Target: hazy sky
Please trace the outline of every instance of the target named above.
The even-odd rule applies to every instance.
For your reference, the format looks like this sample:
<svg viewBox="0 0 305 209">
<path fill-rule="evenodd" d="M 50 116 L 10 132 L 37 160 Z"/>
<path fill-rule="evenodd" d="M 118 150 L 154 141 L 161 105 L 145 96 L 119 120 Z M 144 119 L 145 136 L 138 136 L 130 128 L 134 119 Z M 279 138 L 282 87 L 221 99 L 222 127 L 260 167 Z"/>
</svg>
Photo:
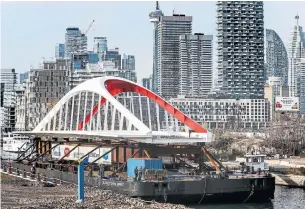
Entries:
<svg viewBox="0 0 305 209">
<path fill-rule="evenodd" d="M 1 68 L 14 68 L 19 72 L 24 72 L 30 69 L 32 64 L 35 68 L 42 57 L 48 58 L 54 56 L 56 43 L 64 43 L 65 33 L 66 28 L 70 26 L 76 26 L 85 32 L 93 18 L 95 22 L 88 34 L 88 50 L 92 50 L 94 36 L 106 36 L 108 40 L 108 48 L 112 48 L 119 47 L 121 54 L 125 53 L 135 55 L 136 61 L 136 70 L 139 78 L 145 77 L 152 73 L 153 27 L 149 20 L 148 14 L 154 9 L 154 2 L 2 2 L 1 14 Z M 291 30 L 295 22 L 294 17 L 298 13 L 300 17 L 299 21 L 301 26 L 305 27 L 305 2 L 277 2 L 273 1 L 264 3 L 265 27 L 276 31 L 286 44 Z M 160 2 L 160 6 L 165 15 L 171 15 L 173 10 L 177 13 L 182 13 L 193 16 L 193 32 L 201 32 L 214 35 L 216 34 L 216 7 L 215 2 Z"/>
</svg>

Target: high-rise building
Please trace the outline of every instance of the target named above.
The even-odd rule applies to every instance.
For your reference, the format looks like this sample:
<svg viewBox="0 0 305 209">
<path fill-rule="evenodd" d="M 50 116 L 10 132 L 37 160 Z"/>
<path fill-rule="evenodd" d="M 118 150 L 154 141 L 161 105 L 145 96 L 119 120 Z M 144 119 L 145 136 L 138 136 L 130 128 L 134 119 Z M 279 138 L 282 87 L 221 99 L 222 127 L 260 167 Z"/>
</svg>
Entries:
<svg viewBox="0 0 305 209">
<path fill-rule="evenodd" d="M 179 95 L 185 95 L 191 97 L 201 97 L 205 96 L 209 93 L 212 88 L 212 42 L 213 36 L 195 33 L 194 35 L 180 35 L 179 51 L 180 61 L 179 59 L 180 68 Z"/>
<path fill-rule="evenodd" d="M 115 63 L 115 67 L 119 69 L 120 71 L 121 67 L 121 55 L 119 53 L 119 48 L 116 47 L 115 49 L 110 49 L 107 51 L 106 51 L 103 61 L 111 61 Z"/>
<path fill-rule="evenodd" d="M 25 82 L 26 80 L 27 78 L 28 80 L 28 72 L 24 72 L 26 73 L 20 73 L 19 76 L 19 83 L 21 84 Z"/>
<path fill-rule="evenodd" d="M 157 92 L 158 80 L 158 40 L 158 28 L 159 18 L 164 15 L 163 14 L 159 7 L 159 5 L 158 1 L 156 1 L 155 10 L 153 11 L 149 14 L 150 22 L 153 23 L 154 27 L 153 32 L 153 74 L 152 83 L 153 81 L 152 87 L 154 92 Z"/>
<path fill-rule="evenodd" d="M 107 44 L 107 38 L 105 37 L 94 37 L 94 44 L 93 51 L 99 55 L 99 59 L 102 60 L 105 54 L 108 49 Z"/>
<path fill-rule="evenodd" d="M 163 97 L 166 98 L 176 97 L 179 93 L 179 82 L 180 78 L 179 73 L 179 45 L 180 41 L 179 39 L 180 35 L 188 35 L 192 33 L 192 17 L 181 14 L 173 14 L 173 16 L 163 16 L 159 17 L 158 30 L 158 53 L 157 62 L 158 66 L 157 71 L 157 82 L 158 84 L 157 89 L 157 93 Z"/>
<path fill-rule="evenodd" d="M 264 97 L 264 28 L 263 1 L 219 1 L 217 4 L 217 38 L 218 46 L 217 50 L 218 60 L 218 85 L 225 94 L 227 96 L 231 98 L 248 98 L 252 99 Z"/>
<path fill-rule="evenodd" d="M 86 53 L 87 51 L 87 36 L 80 31 L 79 28 L 75 27 L 70 27 L 66 29 L 65 40 L 65 57 L 70 58 L 71 58 L 71 55 L 77 53 Z"/>
<path fill-rule="evenodd" d="M 0 79 L 1 83 L 1 100 L 2 98 L 1 104 L 2 110 L 0 111 L 7 114 L 1 114 L 5 117 L 0 119 L 7 122 L 4 123 L 6 124 L 2 124 L 1 130 L 8 131 L 13 131 L 15 128 L 16 118 L 15 114 L 16 102 L 16 94 L 15 89 L 17 82 L 17 74 L 15 70 L 16 69 L 1 69 Z"/>
<path fill-rule="evenodd" d="M 300 78 L 300 71 L 302 58 L 305 58 L 305 34 L 301 26 L 299 26 L 299 17 L 298 15 L 295 17 L 296 23 L 290 35 L 290 38 L 288 46 L 288 54 L 289 64 L 288 77 L 289 93 L 291 97 L 299 97 L 300 95 L 300 83 L 298 82 Z"/>
<path fill-rule="evenodd" d="M 288 57 L 286 49 L 284 45 L 284 44 L 279 36 L 275 31 L 270 29 L 266 29 L 266 58 L 267 76 L 270 77 L 278 77 L 282 78 L 282 84 L 284 85 L 288 85 Z"/>
<path fill-rule="evenodd" d="M 147 78 L 143 78 L 142 81 L 142 86 L 150 90 L 152 90 L 152 75 L 149 75 L 151 76 Z"/>
<path fill-rule="evenodd" d="M 120 77 L 130 80 L 134 82 L 137 82 L 137 78 L 135 68 L 135 56 L 133 55 L 129 55 L 123 54 L 121 64 L 121 73 Z"/>
<path fill-rule="evenodd" d="M 65 56 L 65 44 L 61 43 L 57 43 L 59 44 L 56 44 L 55 49 L 55 58 L 64 58 Z"/>
<path fill-rule="evenodd" d="M 31 130 L 36 127 L 36 126 L 64 95 L 68 92 L 69 88 L 68 84 L 69 80 L 68 73 L 69 73 L 70 65 L 69 59 L 62 59 L 51 60 L 47 60 L 43 61 L 38 69 L 30 69 L 29 74 L 29 78 L 26 83 L 25 98 L 26 96 L 26 114 L 25 118 L 26 130 Z"/>
<path fill-rule="evenodd" d="M 26 80 L 25 82 L 17 85 L 16 86 L 15 93 L 16 91 L 16 124 L 15 129 L 19 131 L 25 131 L 26 129 L 26 114 L 27 110 L 26 105 L 26 98 L 25 94 L 26 88 Z"/>
</svg>

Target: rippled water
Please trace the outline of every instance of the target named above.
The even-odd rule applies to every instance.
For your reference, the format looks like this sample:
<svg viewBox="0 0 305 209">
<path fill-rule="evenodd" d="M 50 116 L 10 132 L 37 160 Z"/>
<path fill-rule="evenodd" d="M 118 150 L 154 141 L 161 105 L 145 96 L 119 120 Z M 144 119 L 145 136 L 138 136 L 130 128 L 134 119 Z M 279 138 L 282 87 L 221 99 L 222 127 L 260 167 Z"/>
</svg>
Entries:
<svg viewBox="0 0 305 209">
<path fill-rule="evenodd" d="M 281 186 L 276 186 L 275 189 L 275 196 L 273 201 L 269 203 L 252 203 L 246 204 L 248 203 L 242 204 L 206 204 L 198 206 L 191 206 L 197 209 L 305 209 L 305 189 L 294 188 L 290 188 Z"/>
</svg>

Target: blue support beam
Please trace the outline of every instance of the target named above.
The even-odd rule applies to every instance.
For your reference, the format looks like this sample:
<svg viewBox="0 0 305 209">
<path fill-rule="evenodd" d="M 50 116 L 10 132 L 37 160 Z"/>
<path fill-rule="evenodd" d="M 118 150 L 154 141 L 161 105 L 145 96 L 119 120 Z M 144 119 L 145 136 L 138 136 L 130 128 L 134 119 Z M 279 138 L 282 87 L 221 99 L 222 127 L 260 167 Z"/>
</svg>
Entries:
<svg viewBox="0 0 305 209">
<path fill-rule="evenodd" d="M 79 165 L 78 166 L 78 199 L 79 201 L 83 201 L 84 199 L 84 163 L 88 163 L 88 157 L 85 158 L 78 161 Z"/>
</svg>

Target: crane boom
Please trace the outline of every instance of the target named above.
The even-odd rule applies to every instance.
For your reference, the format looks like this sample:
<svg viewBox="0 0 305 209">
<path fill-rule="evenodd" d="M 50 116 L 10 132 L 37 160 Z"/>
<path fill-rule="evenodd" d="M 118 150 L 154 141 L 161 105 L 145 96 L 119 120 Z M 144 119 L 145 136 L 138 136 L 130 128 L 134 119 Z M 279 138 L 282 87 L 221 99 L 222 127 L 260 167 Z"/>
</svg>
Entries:
<svg viewBox="0 0 305 209">
<path fill-rule="evenodd" d="M 84 35 L 88 35 L 87 34 L 95 21 L 94 19 L 90 24 L 87 30 L 85 31 Z"/>
</svg>

